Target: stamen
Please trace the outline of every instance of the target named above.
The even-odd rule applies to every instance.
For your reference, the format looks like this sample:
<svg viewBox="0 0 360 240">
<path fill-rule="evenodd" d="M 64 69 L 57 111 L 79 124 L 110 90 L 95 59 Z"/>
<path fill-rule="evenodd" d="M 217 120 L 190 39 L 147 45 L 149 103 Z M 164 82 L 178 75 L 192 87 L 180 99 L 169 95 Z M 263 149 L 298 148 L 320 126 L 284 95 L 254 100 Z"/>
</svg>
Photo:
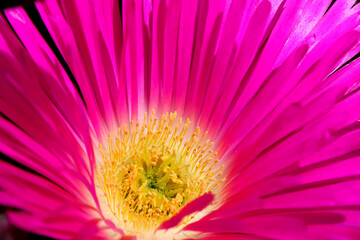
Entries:
<svg viewBox="0 0 360 240">
<path fill-rule="evenodd" d="M 115 137 L 109 136 L 106 150 L 101 144 L 99 147 L 102 158 L 97 174 L 100 186 L 107 200 L 110 209 L 114 216 L 129 229 L 139 232 L 152 231 L 158 227 L 162 222 L 167 220 L 179 212 L 185 205 L 203 194 L 212 190 L 223 181 L 221 171 L 222 167 L 218 165 L 219 160 L 216 159 L 216 152 L 210 150 L 213 143 L 206 139 L 207 132 L 201 135 L 199 126 L 185 142 L 191 122 L 188 118 L 183 126 L 181 117 L 176 125 L 176 112 L 163 114 L 159 121 L 156 117 L 153 110 L 147 123 L 147 114 L 144 115 L 144 120 L 142 124 L 131 122 L 129 126 L 125 125 L 119 128 Z M 190 220 L 191 216 L 185 220 Z"/>
</svg>

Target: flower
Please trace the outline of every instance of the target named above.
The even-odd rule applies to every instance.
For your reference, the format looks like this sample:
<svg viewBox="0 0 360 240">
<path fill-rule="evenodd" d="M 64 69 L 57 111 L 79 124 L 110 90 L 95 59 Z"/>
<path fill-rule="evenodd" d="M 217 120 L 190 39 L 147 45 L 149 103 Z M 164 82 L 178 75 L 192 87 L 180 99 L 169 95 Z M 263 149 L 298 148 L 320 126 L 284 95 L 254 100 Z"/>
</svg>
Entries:
<svg viewBox="0 0 360 240">
<path fill-rule="evenodd" d="M 4 155 L 0 163 L 0 204 L 7 207 L 6 214 L 11 224 L 26 231 L 59 239 L 182 239 L 360 239 L 359 155 L 360 145 L 359 117 L 360 99 L 359 87 L 360 61 L 353 58 L 359 51 L 359 8 L 353 1 L 305 0 L 220 1 L 216 0 L 185 1 L 165 0 L 144 1 L 124 0 L 120 13 L 118 1 L 110 0 L 43 0 L 35 3 L 40 16 L 71 72 L 65 70 L 22 7 L 5 10 L 0 17 L 0 112 L 0 150 Z"/>
</svg>

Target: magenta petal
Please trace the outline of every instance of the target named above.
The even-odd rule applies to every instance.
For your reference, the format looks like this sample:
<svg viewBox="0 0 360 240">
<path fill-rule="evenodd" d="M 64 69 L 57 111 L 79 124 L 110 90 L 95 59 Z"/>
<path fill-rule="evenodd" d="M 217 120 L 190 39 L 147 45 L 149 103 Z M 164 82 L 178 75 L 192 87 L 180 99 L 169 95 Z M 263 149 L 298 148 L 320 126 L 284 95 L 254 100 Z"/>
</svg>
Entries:
<svg viewBox="0 0 360 240">
<path fill-rule="evenodd" d="M 221 122 L 226 112 L 227 108 L 231 103 L 238 86 L 242 80 L 240 81 L 244 76 L 254 58 L 256 53 L 259 49 L 261 40 L 265 32 L 272 5 L 267 1 L 262 1 L 257 7 L 249 22 L 244 34 L 244 38 L 240 45 L 237 58 L 226 82 L 223 82 L 223 88 L 218 96 L 208 96 L 217 100 L 214 106 L 210 105 L 205 105 L 204 108 L 203 118 L 209 121 L 212 121 L 212 126 L 219 128 L 221 127 Z M 211 109 L 211 115 L 206 115 L 209 114 Z M 210 130 L 215 131 L 211 128 Z"/>
<path fill-rule="evenodd" d="M 190 72 L 192 57 L 192 49 L 196 43 L 193 41 L 195 32 L 195 27 L 197 24 L 196 17 L 198 4 L 194 4 L 191 2 L 186 1 L 182 1 L 180 16 L 179 29 L 178 43 L 177 54 L 178 55 L 177 62 L 177 73 L 174 80 L 174 88 L 172 97 L 172 101 L 174 102 L 173 106 L 181 115 L 184 108 L 187 90 L 189 83 L 186 79 L 188 79 Z M 153 90 L 151 88 L 150 92 Z"/>
<path fill-rule="evenodd" d="M 98 147 L 117 127 L 139 119 L 154 107 L 156 115 L 175 110 L 182 119 L 189 117 L 195 127 L 199 125 L 215 143 L 212 150 L 217 151 L 227 177 L 216 198 L 220 201 L 216 208 L 196 222 L 187 223 L 179 233 L 186 237 L 209 239 L 277 239 L 281 240 L 360 239 L 360 169 L 360 93 L 359 89 L 360 63 L 359 59 L 348 61 L 360 50 L 360 4 L 353 6 L 354 0 L 336 1 L 329 9 L 330 0 L 197 0 L 193 1 L 161 0 L 123 0 L 120 7 L 117 0 L 47 0 L 34 3 L 45 25 L 76 81 L 71 80 L 23 8 L 6 9 L 0 17 L 0 152 L 21 166 L 16 167 L 4 160 L 0 160 L 0 204 L 9 207 L 6 212 L 11 223 L 22 229 L 57 239 L 108 239 L 116 234 L 123 239 L 135 239 L 116 227 L 118 222 L 105 219 L 104 208 L 97 195 L 96 179 Z M 205 209 L 216 197 L 207 192 L 184 207 L 177 215 L 162 223 L 157 230 L 166 230 L 178 226 L 186 216 Z"/>
<path fill-rule="evenodd" d="M 0 187 L 2 191 L 2 198 L 1 203 L 18 208 L 23 210 L 24 212 L 9 211 L 8 214 L 10 222 L 18 227 L 29 231 L 47 235 L 56 238 L 73 238 L 87 222 L 92 220 L 96 216 L 97 212 L 93 207 L 82 202 L 82 200 L 73 195 L 51 182 L 46 179 L 24 171 L 0 161 Z M 16 187 L 22 189 L 22 191 L 16 191 Z M 101 232 L 99 227 L 97 227 L 97 233 Z"/>
<path fill-rule="evenodd" d="M 80 229 L 88 224 L 88 222 L 83 220 L 75 219 L 72 221 L 67 220 L 66 222 L 68 225 L 58 222 L 50 227 L 46 222 L 47 221 L 42 221 L 30 215 L 25 213 L 13 212 L 6 212 L 10 222 L 16 226 L 26 230 L 30 232 L 34 232 L 41 235 L 46 235 L 56 239 L 77 239 L 77 236 Z M 106 239 L 106 235 L 97 229 L 96 234 L 91 235 L 87 234 L 85 238 L 91 240 L 98 240 L 102 239 L 102 240 Z"/>
<path fill-rule="evenodd" d="M 232 233 L 241 232 L 245 225 L 243 221 L 238 219 L 224 218 L 220 219 L 204 221 L 201 221 L 201 220 L 197 222 L 189 224 L 190 225 L 185 226 L 184 230 L 188 230 L 195 231 L 210 233 Z"/>
<path fill-rule="evenodd" d="M 217 43 L 217 48 L 214 50 L 216 54 L 213 63 L 212 74 L 207 78 L 202 79 L 202 88 L 206 89 L 206 93 L 203 98 L 200 93 L 198 95 L 201 99 L 197 101 L 202 108 L 201 116 L 204 120 L 208 119 L 210 112 L 217 100 L 217 95 L 221 93 L 226 77 L 229 73 L 235 61 L 235 56 L 237 51 L 236 42 L 239 34 L 244 35 L 242 28 L 245 28 L 249 20 L 249 15 L 251 15 L 255 7 L 255 2 L 251 1 L 233 1 L 224 20 L 220 33 L 220 37 Z M 226 49 L 218 46 L 234 46 L 233 48 L 227 47 Z"/>
<path fill-rule="evenodd" d="M 214 195 L 210 193 L 207 193 L 197 198 L 191 202 L 186 205 L 178 214 L 174 216 L 170 219 L 162 223 L 156 230 L 167 229 L 177 226 L 185 216 L 189 215 L 198 211 L 200 211 L 207 207 L 214 199 Z"/>
<path fill-rule="evenodd" d="M 210 76 L 214 58 L 215 60 L 214 52 L 216 48 L 223 19 L 226 6 L 226 1 L 210 0 L 212 1 L 199 1 L 197 21 L 197 28 L 193 38 L 197 39 L 193 48 L 193 52 L 192 61 L 189 78 L 189 85 L 187 88 L 187 93 L 185 103 L 185 114 L 190 115 L 193 121 L 197 122 L 201 109 L 201 101 L 206 93 L 207 83 L 205 80 Z M 196 105 L 196 108 L 188 108 L 189 105 Z"/>
<path fill-rule="evenodd" d="M 270 239 L 259 236 L 256 236 L 248 234 L 209 234 L 209 235 L 207 238 L 206 236 L 200 239 L 205 240 L 216 240 L 220 239 L 225 240 L 268 240 Z M 197 239 L 199 238 L 188 238 L 185 240 Z"/>
<path fill-rule="evenodd" d="M 247 160 L 249 160 L 253 157 L 248 156 L 246 152 L 256 153 L 256 149 L 261 150 L 257 154 L 267 148 L 258 149 L 262 145 L 261 141 L 270 141 L 278 134 L 285 131 L 290 135 L 292 129 L 294 130 L 303 124 L 319 114 L 327 108 L 341 99 L 341 95 L 345 93 L 345 90 L 341 90 L 341 88 L 336 88 L 334 89 L 329 89 L 327 94 L 322 97 L 317 95 L 317 100 L 311 99 L 312 104 L 306 102 L 306 98 L 302 101 L 308 105 L 304 109 L 306 112 L 298 118 L 293 118 L 289 116 L 293 114 L 298 110 L 294 110 L 303 108 L 300 105 L 294 104 L 287 107 L 287 110 L 283 110 L 282 115 L 288 119 L 292 119 L 293 122 L 280 123 L 280 121 L 286 121 L 285 118 L 278 119 L 277 128 L 273 125 L 266 127 L 266 131 L 270 134 L 268 135 L 264 132 L 261 133 L 261 139 L 257 142 L 250 142 L 247 140 L 257 138 L 261 128 L 265 129 L 262 124 L 266 124 L 271 121 L 272 115 L 266 116 L 268 121 L 264 121 L 259 125 L 256 126 L 256 131 L 252 131 L 248 138 L 239 145 L 241 147 L 236 150 L 243 156 L 241 157 L 247 156 Z M 343 54 L 342 52 L 331 49 L 328 53 L 328 58 L 311 73 L 313 74 L 308 74 L 307 76 L 296 89 L 287 99 L 291 103 L 293 98 L 297 98 L 298 96 L 308 92 L 308 88 L 314 86 L 314 79 L 317 78 L 318 74 L 324 74 L 328 69 L 331 64 L 335 64 Z M 348 43 L 349 49 L 359 38 L 359 34 L 356 32 L 350 32 L 340 39 L 339 42 L 343 45 Z M 231 174 L 237 173 L 243 164 L 248 164 L 242 161 L 238 167 L 234 167 Z M 235 140 L 237 132 L 233 129 L 232 130 L 231 135 L 226 136 L 226 139 L 233 135 L 232 145 Z M 273 113 L 276 114 L 276 111 L 280 112 L 282 108 L 278 107 Z M 331 98 L 335 100 L 333 103 L 330 102 Z M 281 136 L 284 137 L 287 135 L 282 133 Z M 240 149 L 244 149 L 244 152 L 240 151 Z M 328 61 L 333 61 L 333 63 L 329 63 Z M 238 126 L 244 127 L 242 124 Z M 266 145 L 271 147 L 271 144 Z M 294 112 L 289 115 L 290 112 Z M 282 138 L 279 136 L 279 140 Z M 284 113 L 288 111 L 288 113 Z"/>
<path fill-rule="evenodd" d="M 162 111 L 169 111 L 171 106 L 173 89 L 174 89 L 174 83 L 175 71 L 177 52 L 177 46 L 180 16 L 180 11 L 181 1 L 170 1 L 168 6 L 167 13 L 167 18 L 165 19 L 164 34 L 164 44 L 163 48 L 164 54 L 164 63 L 163 70 L 164 68 L 163 76 L 161 96 L 162 96 L 162 100 L 160 104 Z"/>
<path fill-rule="evenodd" d="M 123 236 L 118 240 L 135 240 L 138 239 L 134 236 Z"/>
<path fill-rule="evenodd" d="M 123 95 L 125 90 L 122 85 L 109 84 L 108 78 L 112 79 L 119 71 L 120 65 L 114 55 L 108 53 L 108 48 L 112 46 L 106 46 L 102 33 L 106 34 L 106 30 L 101 31 L 97 31 L 98 27 L 97 18 L 101 18 L 98 13 L 94 12 L 92 4 L 88 2 L 82 4 L 76 1 L 68 1 L 63 4 L 58 3 L 55 1 L 48 1 L 46 2 L 38 2 L 36 5 L 50 33 L 69 66 L 74 75 L 77 79 L 82 93 L 87 104 L 89 113 L 96 132 L 100 138 L 104 136 L 105 129 L 113 130 L 115 122 L 124 118 L 127 114 L 127 108 L 125 104 L 121 109 L 114 110 L 113 101 L 125 100 Z M 116 116 L 116 112 L 121 113 L 121 116 Z M 119 34 L 118 30 L 113 32 L 113 34 Z M 120 41 L 119 36 L 115 38 Z"/>
</svg>

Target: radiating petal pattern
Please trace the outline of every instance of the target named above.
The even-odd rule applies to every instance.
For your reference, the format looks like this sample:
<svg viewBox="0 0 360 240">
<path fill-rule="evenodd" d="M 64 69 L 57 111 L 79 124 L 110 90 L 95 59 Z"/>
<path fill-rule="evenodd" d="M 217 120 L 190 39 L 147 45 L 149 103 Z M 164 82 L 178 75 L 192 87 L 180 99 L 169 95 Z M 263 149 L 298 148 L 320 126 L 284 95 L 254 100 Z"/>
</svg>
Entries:
<svg viewBox="0 0 360 240">
<path fill-rule="evenodd" d="M 181 118 L 192 120 L 191 131 L 199 126 L 215 144 L 211 146 L 211 153 L 216 152 L 226 178 L 219 189 L 206 192 L 183 207 L 178 213 L 162 223 L 150 237 L 192 239 L 360 239 L 360 199 L 359 195 L 360 171 L 360 95 L 359 91 L 360 62 L 356 57 L 360 50 L 360 6 L 353 1 L 307 0 L 201 0 L 197 1 L 159 0 L 92 0 L 45 0 L 35 2 L 36 9 L 51 37 L 70 70 L 66 70 L 48 45 L 25 9 L 20 7 L 5 10 L 0 16 L 0 153 L 0 204 L 6 207 L 6 215 L 10 223 L 24 230 L 57 239 L 135 239 L 146 235 L 135 234 L 119 224 L 116 218 L 108 218 L 112 213 L 104 202 L 97 176 L 102 162 L 100 146 L 108 143 L 108 136 L 124 125 L 132 126 L 133 122 L 141 123 L 145 113 L 154 112 L 154 118 L 175 111 Z"/>
</svg>

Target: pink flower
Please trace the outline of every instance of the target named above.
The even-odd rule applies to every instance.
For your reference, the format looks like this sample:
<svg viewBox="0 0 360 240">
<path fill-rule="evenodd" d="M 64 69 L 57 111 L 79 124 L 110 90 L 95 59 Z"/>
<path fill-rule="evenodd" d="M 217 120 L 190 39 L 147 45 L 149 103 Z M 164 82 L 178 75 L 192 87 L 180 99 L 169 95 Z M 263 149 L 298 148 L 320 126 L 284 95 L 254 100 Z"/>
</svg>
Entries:
<svg viewBox="0 0 360 240">
<path fill-rule="evenodd" d="M 23 8 L 8 9 L 0 18 L 0 148 L 3 158 L 0 162 L 0 204 L 7 207 L 6 214 L 11 224 L 24 230 L 58 239 L 172 239 L 334 239 L 360 239 L 360 122 L 360 94 L 359 89 L 360 61 L 352 59 L 360 51 L 359 6 L 352 1 L 337 1 L 328 10 L 331 0 L 267 0 L 257 1 L 235 0 L 166 1 L 162 0 L 147 1 L 123 0 L 121 16 L 117 0 L 43 0 L 35 3 L 41 18 L 76 80 L 72 81 Z"/>
</svg>

